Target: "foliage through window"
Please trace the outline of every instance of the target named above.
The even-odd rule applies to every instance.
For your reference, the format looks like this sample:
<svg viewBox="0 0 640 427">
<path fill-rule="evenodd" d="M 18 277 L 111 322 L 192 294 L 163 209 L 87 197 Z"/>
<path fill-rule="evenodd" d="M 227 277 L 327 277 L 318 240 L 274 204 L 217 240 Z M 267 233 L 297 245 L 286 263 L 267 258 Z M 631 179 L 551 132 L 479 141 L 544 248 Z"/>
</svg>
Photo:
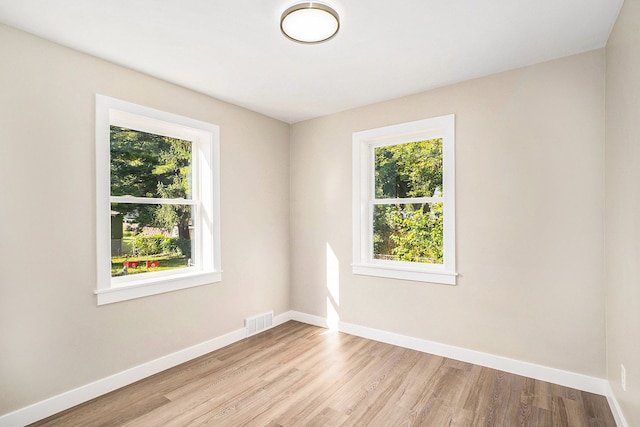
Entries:
<svg viewBox="0 0 640 427">
<path fill-rule="evenodd" d="M 111 251 L 112 255 L 111 268 L 112 276 L 144 273 L 193 266 L 192 254 L 193 248 L 190 230 L 193 226 L 192 169 L 192 142 L 110 125 L 110 176 L 111 198 L 120 201 L 111 203 L 112 227 Z M 135 203 L 130 196 L 158 200 L 158 204 Z M 179 204 L 171 203 L 177 200 L 184 200 L 189 203 Z"/>
<path fill-rule="evenodd" d="M 98 281 L 98 305 L 215 282 L 221 280 L 220 266 L 219 215 L 219 128 L 214 125 L 98 95 L 96 103 L 96 134 Z"/>
<path fill-rule="evenodd" d="M 453 167 L 454 119 L 453 115 L 354 133 L 354 273 L 451 284 L 455 283 L 454 177 Z"/>
<path fill-rule="evenodd" d="M 373 229 L 374 259 L 442 264 L 443 260 L 443 231 L 442 202 L 433 200 L 440 200 L 442 193 L 442 138 L 374 148 L 375 164 L 375 197 L 373 213 Z M 408 198 L 412 199 L 413 203 L 402 203 Z"/>
</svg>

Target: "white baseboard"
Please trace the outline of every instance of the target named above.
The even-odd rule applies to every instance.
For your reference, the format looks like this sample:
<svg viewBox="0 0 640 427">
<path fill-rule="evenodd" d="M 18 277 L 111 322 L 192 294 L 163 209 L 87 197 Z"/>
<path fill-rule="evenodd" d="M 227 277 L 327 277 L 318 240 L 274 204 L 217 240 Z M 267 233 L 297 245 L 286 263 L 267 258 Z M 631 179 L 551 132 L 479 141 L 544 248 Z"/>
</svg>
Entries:
<svg viewBox="0 0 640 427">
<path fill-rule="evenodd" d="M 342 332 L 419 351 L 500 370 L 602 395 L 606 395 L 619 427 L 628 427 L 611 389 L 606 380 L 502 357 L 380 330 L 339 321 L 338 329 Z M 162 371 L 178 365 L 246 338 L 246 329 L 242 328 L 188 348 L 137 366 L 7 414 L 0 416 L 0 427 L 20 427 L 42 419 Z M 274 327 L 291 320 L 327 328 L 329 325 L 326 318 L 295 311 L 289 311 L 274 317 L 273 322 Z"/>
<path fill-rule="evenodd" d="M 608 382 L 606 396 L 610 407 L 618 427 L 630 427 L 624 416 L 619 404 L 609 383 Z"/>
<path fill-rule="evenodd" d="M 206 354 L 246 338 L 246 329 L 242 328 L 199 344 L 159 358 L 66 392 L 10 413 L 0 416 L 0 427 L 21 427 L 50 416 L 97 397 L 138 381 L 142 379 Z M 273 317 L 273 327 L 291 320 L 290 311 Z"/>
<path fill-rule="evenodd" d="M 512 359 L 472 350 L 403 335 L 343 322 L 339 322 L 338 331 L 398 346 L 474 364 L 561 385 L 580 390 L 602 395 L 606 395 L 608 382 L 603 379 Z M 291 319 L 322 327 L 327 327 L 327 318 L 291 311 Z"/>
<path fill-rule="evenodd" d="M 289 311 L 291 320 L 293 320 L 315 326 L 326 328 L 330 327 L 329 326 L 326 318 L 301 312 L 295 311 Z"/>
<path fill-rule="evenodd" d="M 291 313 L 291 311 L 289 311 L 273 317 L 273 327 L 280 325 L 289 321 L 292 320 Z"/>
</svg>

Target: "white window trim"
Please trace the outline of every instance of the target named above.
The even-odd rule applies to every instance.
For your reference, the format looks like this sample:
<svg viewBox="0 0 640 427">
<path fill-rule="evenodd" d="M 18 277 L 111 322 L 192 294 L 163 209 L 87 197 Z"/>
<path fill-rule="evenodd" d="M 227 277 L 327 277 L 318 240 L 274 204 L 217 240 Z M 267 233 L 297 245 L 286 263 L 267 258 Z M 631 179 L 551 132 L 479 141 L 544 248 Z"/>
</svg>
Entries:
<svg viewBox="0 0 640 427">
<path fill-rule="evenodd" d="M 456 285 L 455 235 L 455 114 L 443 116 L 363 131 L 353 133 L 353 257 L 352 274 Z M 443 201 L 443 264 L 427 264 L 412 262 L 404 262 L 373 259 L 373 241 L 372 208 L 374 197 L 374 186 L 373 173 L 374 165 L 373 148 L 436 138 L 443 138 L 443 197 L 433 201 Z"/>
<path fill-rule="evenodd" d="M 219 126 L 97 94 L 96 99 L 96 209 L 97 267 L 97 304 L 102 305 L 221 281 L 220 230 L 220 164 L 219 157 L 220 149 Z M 176 199 L 175 203 L 195 205 L 197 226 L 202 231 L 196 235 L 196 266 L 182 269 L 111 278 L 110 203 L 125 199 L 134 202 L 149 203 L 155 200 L 126 196 L 110 196 L 110 129 L 111 125 L 119 126 L 186 140 L 193 141 L 193 167 L 198 168 L 198 173 L 194 173 L 193 192 L 198 194 L 199 203 L 185 199 Z"/>
</svg>

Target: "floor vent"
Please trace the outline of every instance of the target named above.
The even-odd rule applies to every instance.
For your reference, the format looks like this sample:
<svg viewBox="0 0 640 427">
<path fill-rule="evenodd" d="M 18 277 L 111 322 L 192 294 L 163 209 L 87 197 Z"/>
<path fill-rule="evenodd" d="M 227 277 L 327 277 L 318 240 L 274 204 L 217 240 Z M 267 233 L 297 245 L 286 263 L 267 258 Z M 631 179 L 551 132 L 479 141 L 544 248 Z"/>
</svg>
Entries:
<svg viewBox="0 0 640 427">
<path fill-rule="evenodd" d="M 251 317 L 245 319 L 245 324 L 247 332 L 247 336 L 250 336 L 256 334 L 272 327 L 273 325 L 273 311 L 270 312 Z"/>
</svg>

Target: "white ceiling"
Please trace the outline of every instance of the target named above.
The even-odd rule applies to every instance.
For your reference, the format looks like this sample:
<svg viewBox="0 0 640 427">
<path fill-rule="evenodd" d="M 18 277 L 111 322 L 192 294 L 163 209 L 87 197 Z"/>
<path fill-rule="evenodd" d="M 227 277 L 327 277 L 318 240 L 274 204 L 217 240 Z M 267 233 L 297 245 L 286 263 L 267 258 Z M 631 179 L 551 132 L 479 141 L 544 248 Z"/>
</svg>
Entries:
<svg viewBox="0 0 640 427">
<path fill-rule="evenodd" d="M 334 39 L 320 45 L 302 45 L 289 41 L 279 31 L 279 19 L 282 11 L 297 1 L 288 0 L 0 0 L 0 22 L 70 47 L 270 116 L 291 123 L 543 61 L 605 46 L 623 0 L 395 0 L 326 0 L 341 16 L 341 30 Z"/>
</svg>

